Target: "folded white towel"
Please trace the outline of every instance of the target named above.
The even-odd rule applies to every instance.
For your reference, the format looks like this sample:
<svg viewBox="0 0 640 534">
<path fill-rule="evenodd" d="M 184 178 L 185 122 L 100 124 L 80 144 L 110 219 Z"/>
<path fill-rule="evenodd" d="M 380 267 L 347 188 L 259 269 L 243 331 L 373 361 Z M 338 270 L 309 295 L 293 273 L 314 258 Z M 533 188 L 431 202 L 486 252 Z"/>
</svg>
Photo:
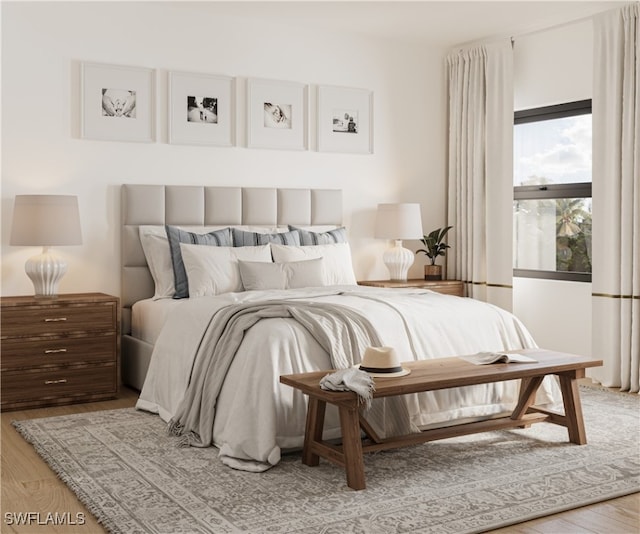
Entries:
<svg viewBox="0 0 640 534">
<path fill-rule="evenodd" d="M 360 402 L 365 403 L 367 408 L 371 407 L 372 398 L 375 387 L 373 378 L 367 373 L 354 367 L 353 368 L 341 369 L 330 374 L 325 375 L 320 381 L 320 387 L 325 390 L 338 391 L 353 391 L 358 395 Z"/>
</svg>

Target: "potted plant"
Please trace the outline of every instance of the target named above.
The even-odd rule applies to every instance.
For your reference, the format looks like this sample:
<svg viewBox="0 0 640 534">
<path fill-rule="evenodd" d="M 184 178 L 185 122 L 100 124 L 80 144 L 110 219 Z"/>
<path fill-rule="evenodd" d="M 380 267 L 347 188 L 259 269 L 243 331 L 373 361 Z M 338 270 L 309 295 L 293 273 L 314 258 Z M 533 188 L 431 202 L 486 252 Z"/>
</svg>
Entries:
<svg viewBox="0 0 640 534">
<path fill-rule="evenodd" d="M 436 260 L 438 256 L 444 256 L 447 248 L 451 247 L 442 241 L 452 226 L 447 227 L 434 230 L 427 235 L 424 235 L 420 241 L 424 244 L 425 248 L 417 250 L 415 254 L 423 253 L 430 258 L 431 263 L 425 266 L 425 280 L 442 280 L 442 266 L 436 264 Z"/>
</svg>

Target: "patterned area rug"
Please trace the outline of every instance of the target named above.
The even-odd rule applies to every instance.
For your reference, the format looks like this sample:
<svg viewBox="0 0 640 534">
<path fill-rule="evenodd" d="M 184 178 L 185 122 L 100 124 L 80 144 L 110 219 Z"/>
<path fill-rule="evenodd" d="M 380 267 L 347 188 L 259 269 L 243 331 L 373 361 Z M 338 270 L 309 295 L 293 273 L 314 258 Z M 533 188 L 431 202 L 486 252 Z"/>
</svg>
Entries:
<svg viewBox="0 0 640 534">
<path fill-rule="evenodd" d="M 164 423 L 157 417 L 131 408 L 17 422 L 13 424 L 105 527 L 112 533 L 337 533 L 462 533 L 481 532 L 545 515 L 640 491 L 640 440 L 639 395 L 609 393 L 595 388 L 580 388 L 589 444 L 583 447 L 568 443 L 566 429 L 542 422 L 527 429 L 478 434 L 365 456 L 367 490 L 356 492 L 346 487 L 344 471 L 323 461 L 315 469 L 302 465 L 299 454 L 286 455 L 277 467 L 260 474 L 231 470 L 217 460 L 217 449 L 177 448 L 174 439 L 166 435 Z"/>
</svg>

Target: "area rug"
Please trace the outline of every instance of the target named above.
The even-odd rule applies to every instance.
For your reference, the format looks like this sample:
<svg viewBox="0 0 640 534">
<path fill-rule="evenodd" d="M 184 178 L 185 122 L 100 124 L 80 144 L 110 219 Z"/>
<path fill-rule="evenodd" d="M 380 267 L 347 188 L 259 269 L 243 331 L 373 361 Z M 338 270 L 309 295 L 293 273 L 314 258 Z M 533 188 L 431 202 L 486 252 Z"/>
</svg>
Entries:
<svg viewBox="0 0 640 534">
<path fill-rule="evenodd" d="M 640 491 L 640 397 L 581 387 L 588 444 L 584 446 L 569 444 L 565 428 L 545 423 L 534 425 L 530 428 L 480 434 L 428 443 L 413 447 L 365 456 L 366 491 L 354 491 L 347 487 L 344 471 L 324 461 L 314 468 L 301 465 L 300 453 L 287 455 L 275 468 L 260 474 L 232 470 L 217 460 L 217 449 L 178 448 L 159 417 L 132 409 L 124 409 L 14 422 L 16 428 L 89 509 L 109 533 L 335 533 L 465 533 L 482 532 L 553 513 Z"/>
</svg>

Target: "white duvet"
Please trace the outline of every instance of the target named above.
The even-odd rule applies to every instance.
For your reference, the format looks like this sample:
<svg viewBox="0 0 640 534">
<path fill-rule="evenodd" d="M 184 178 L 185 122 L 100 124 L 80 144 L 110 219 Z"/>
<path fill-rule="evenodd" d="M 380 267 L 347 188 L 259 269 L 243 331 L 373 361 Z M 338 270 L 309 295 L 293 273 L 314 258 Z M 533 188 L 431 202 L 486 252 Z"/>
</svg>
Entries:
<svg viewBox="0 0 640 534">
<path fill-rule="evenodd" d="M 217 311 L 231 304 L 291 298 L 334 303 L 354 308 L 364 314 L 376 329 L 383 344 L 394 347 L 403 361 L 535 347 L 534 339 L 518 319 L 500 308 L 475 300 L 416 289 L 399 290 L 358 286 L 275 291 L 254 291 L 186 300 L 171 314 L 157 340 L 145 382 L 136 407 L 159 414 L 166 422 L 172 418 L 185 394 L 201 337 Z M 247 331 L 230 367 L 218 399 L 213 429 L 213 444 L 219 448 L 222 461 L 235 468 L 261 471 L 278 463 L 282 450 L 300 448 L 303 442 L 306 412 L 306 397 L 298 391 L 279 383 L 279 375 L 332 368 L 329 356 L 302 326 L 293 319 L 263 319 Z M 503 382 L 405 396 L 412 422 L 416 427 L 437 426 L 455 421 L 490 417 L 508 411 L 516 403 L 518 382 Z M 537 398 L 538 403 L 555 403 L 561 398 L 554 380 L 545 380 Z M 325 438 L 337 437 L 340 433 L 337 412 L 329 407 L 325 424 Z"/>
</svg>

